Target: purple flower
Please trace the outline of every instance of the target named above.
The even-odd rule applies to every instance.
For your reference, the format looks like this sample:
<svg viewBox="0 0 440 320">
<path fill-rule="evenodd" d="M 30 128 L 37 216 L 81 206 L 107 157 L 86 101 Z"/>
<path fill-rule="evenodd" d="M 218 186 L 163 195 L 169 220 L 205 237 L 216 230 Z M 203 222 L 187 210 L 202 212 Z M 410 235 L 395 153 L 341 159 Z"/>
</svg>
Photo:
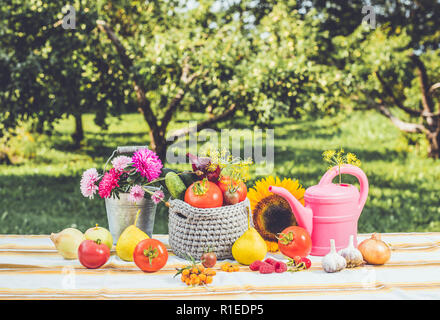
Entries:
<svg viewBox="0 0 440 320">
<path fill-rule="evenodd" d="M 164 198 L 164 196 L 165 196 L 163 191 L 162 190 L 158 190 L 154 192 L 151 196 L 151 198 L 155 204 L 157 204 L 161 202 Z"/>
<path fill-rule="evenodd" d="M 157 154 L 155 152 L 148 149 L 142 149 L 137 151 L 133 154 L 132 161 L 133 165 L 136 169 L 136 171 L 140 173 L 143 177 L 147 178 L 149 182 L 157 179 L 160 175 L 163 165 Z"/>
<path fill-rule="evenodd" d="M 116 170 L 121 171 L 125 169 L 131 162 L 131 158 L 126 156 L 119 156 L 115 158 L 114 158 L 111 163 Z"/>
<path fill-rule="evenodd" d="M 88 197 L 89 199 L 93 199 L 94 195 L 98 189 L 98 187 L 96 184 L 97 181 L 99 176 L 97 170 L 94 168 L 93 168 L 86 170 L 83 174 L 80 182 L 80 186 L 81 192 L 84 197 Z"/>
<path fill-rule="evenodd" d="M 129 199 L 130 197 L 130 201 L 135 203 L 139 202 L 144 198 L 145 192 L 143 188 L 139 185 L 133 185 L 135 186 L 131 187 L 130 194 Z"/>
</svg>

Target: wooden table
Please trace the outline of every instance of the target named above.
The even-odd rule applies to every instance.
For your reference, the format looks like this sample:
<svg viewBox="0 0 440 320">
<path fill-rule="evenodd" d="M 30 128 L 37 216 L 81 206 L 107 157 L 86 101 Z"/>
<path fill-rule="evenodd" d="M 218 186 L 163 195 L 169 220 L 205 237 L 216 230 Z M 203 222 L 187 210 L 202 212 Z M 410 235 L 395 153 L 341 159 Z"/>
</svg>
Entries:
<svg viewBox="0 0 440 320">
<path fill-rule="evenodd" d="M 110 259 L 106 265 L 99 269 L 86 269 L 76 260 L 65 260 L 57 252 L 47 235 L 0 235 L 0 299 L 174 299 L 310 299 L 440 299 L 440 233 L 388 233 L 381 236 L 392 248 L 392 257 L 386 265 L 380 266 L 367 265 L 353 269 L 345 269 L 337 273 L 325 273 L 321 266 L 322 257 L 311 257 L 312 267 L 308 270 L 297 272 L 274 273 L 266 275 L 251 271 L 247 266 L 241 266 L 239 272 L 229 273 L 221 271 L 219 262 L 216 267 L 217 273 L 212 284 L 201 287 L 189 287 L 180 281 L 180 277 L 173 277 L 178 267 L 188 263 L 172 254 L 171 249 L 167 265 L 159 272 L 148 274 L 139 270 L 134 263 L 120 260 L 113 251 Z M 168 246 L 168 235 L 153 235 Z M 279 254 L 268 254 L 273 258 L 282 260 L 283 256 Z M 371 235 L 362 234 L 357 237 L 359 242 Z"/>
</svg>

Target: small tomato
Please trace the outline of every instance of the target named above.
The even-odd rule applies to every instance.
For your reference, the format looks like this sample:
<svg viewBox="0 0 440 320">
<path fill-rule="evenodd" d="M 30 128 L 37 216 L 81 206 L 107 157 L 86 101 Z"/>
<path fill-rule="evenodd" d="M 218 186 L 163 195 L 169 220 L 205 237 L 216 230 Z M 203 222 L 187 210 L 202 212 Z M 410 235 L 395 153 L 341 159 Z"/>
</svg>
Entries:
<svg viewBox="0 0 440 320">
<path fill-rule="evenodd" d="M 222 176 L 217 183 L 223 194 L 224 196 L 228 189 L 235 189 L 239 196 L 238 202 L 241 202 L 245 200 L 247 196 L 247 188 L 244 182 L 242 181 L 239 182 L 233 181 L 231 186 L 231 178 L 228 176 Z"/>
</svg>

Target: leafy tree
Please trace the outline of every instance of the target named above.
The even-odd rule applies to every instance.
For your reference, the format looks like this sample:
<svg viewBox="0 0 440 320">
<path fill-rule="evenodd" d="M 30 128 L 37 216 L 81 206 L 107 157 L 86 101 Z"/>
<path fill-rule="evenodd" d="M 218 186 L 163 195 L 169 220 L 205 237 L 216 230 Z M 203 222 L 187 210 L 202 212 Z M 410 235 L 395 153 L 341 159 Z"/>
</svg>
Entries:
<svg viewBox="0 0 440 320">
<path fill-rule="evenodd" d="M 392 123 L 405 132 L 423 134 L 428 142 L 428 156 L 435 158 L 440 158 L 440 100 L 436 92 L 440 85 L 438 81 L 440 77 L 440 49 L 427 49 L 423 52 L 417 52 L 412 46 L 412 38 L 404 28 L 401 32 L 393 32 L 391 27 L 384 25 L 371 32 L 368 26 L 362 25 L 348 37 L 339 36 L 334 39 L 334 43 L 337 47 L 335 58 L 344 61 L 344 71 L 345 75 L 343 84 L 345 88 L 346 103 L 368 108 L 374 108 L 390 119 Z"/>
<path fill-rule="evenodd" d="M 45 126 L 50 129 L 53 121 L 67 115 L 74 115 L 76 122 L 76 130 L 72 137 L 77 147 L 84 136 L 81 115 L 86 112 L 96 113 L 96 123 L 105 126 L 104 118 L 107 113 L 118 114 L 123 110 L 123 106 L 129 103 L 124 76 L 111 52 L 106 52 L 100 42 L 96 28 L 97 12 L 91 9 L 91 2 L 78 0 L 74 3 L 76 20 L 75 29 L 63 29 L 62 18 L 67 13 L 64 1 L 54 1 L 46 2 L 9 0 L 0 7 L 0 18 L 3 22 L 0 33 L 0 67 L 2 75 L 0 79 L 0 122 L 4 130 L 15 126 L 22 120 L 34 120 L 37 130 L 41 132 Z"/>
<path fill-rule="evenodd" d="M 297 11 L 290 12 L 290 5 L 281 3 L 274 5 L 256 20 L 250 18 L 254 8 L 251 1 L 242 1 L 239 6 L 213 9 L 218 1 L 199 1 L 197 7 L 189 8 L 181 2 L 158 2 L 145 3 L 141 10 L 133 11 L 132 7 L 119 7 L 118 14 L 108 21 L 99 21 L 98 27 L 114 46 L 119 55 L 121 64 L 132 79 L 140 110 L 149 126 L 152 146 L 164 160 L 167 147 L 174 139 L 185 135 L 192 131 L 214 126 L 221 121 L 231 118 L 238 111 L 260 124 L 267 124 L 274 117 L 284 114 L 298 117 L 308 112 L 330 108 L 332 103 L 326 103 L 326 96 L 338 88 L 325 74 L 333 71 L 319 62 L 326 49 L 320 45 L 321 38 L 328 36 L 326 32 L 320 33 L 314 11 L 302 18 Z M 167 133 L 170 120 L 181 110 L 208 112 L 207 118 L 197 124 L 197 128 L 189 128 Z"/>
</svg>

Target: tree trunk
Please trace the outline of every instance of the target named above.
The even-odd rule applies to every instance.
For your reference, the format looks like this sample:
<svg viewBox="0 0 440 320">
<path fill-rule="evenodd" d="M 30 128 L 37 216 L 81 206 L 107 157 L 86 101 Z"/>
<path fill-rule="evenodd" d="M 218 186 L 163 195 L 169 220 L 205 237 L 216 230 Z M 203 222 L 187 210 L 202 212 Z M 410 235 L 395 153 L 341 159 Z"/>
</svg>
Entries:
<svg viewBox="0 0 440 320">
<path fill-rule="evenodd" d="M 83 128 L 82 115 L 80 114 L 76 114 L 75 116 L 74 114 L 75 122 L 75 131 L 72 135 L 73 143 L 75 148 L 79 148 L 81 145 L 82 140 L 83 142 L 84 136 L 84 132 Z"/>
<path fill-rule="evenodd" d="M 438 129 L 437 131 L 432 133 L 428 135 L 429 149 L 428 155 L 430 158 L 439 159 L 440 157 L 440 133 Z"/>
</svg>

